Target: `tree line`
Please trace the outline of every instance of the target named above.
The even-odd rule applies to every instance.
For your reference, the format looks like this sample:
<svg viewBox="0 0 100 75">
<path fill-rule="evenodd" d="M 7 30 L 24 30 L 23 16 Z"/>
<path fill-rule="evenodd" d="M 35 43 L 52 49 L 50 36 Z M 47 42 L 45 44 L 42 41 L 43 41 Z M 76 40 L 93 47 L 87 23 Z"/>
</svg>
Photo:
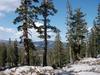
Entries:
<svg viewBox="0 0 100 75">
<path fill-rule="evenodd" d="M 6 43 L 0 43 L 0 68 L 1 66 L 0 70 L 2 68 L 10 68 L 19 66 L 23 66 L 24 64 L 24 59 L 25 61 L 24 54 L 24 49 L 23 45 L 21 46 L 18 42 L 17 40 L 13 41 L 10 39 L 9 39 L 8 43 L 6 40 Z M 40 65 L 41 61 L 38 53 L 34 45 L 34 49 L 30 47 L 29 51 L 30 65 Z"/>
</svg>

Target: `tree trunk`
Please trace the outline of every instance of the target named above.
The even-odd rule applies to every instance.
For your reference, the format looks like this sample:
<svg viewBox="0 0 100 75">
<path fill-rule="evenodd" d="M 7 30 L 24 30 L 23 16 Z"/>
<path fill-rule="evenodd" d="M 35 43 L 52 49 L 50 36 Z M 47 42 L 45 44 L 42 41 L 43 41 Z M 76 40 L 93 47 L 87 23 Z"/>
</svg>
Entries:
<svg viewBox="0 0 100 75">
<path fill-rule="evenodd" d="M 24 41 L 25 53 L 25 57 L 24 61 L 25 59 L 24 63 L 25 65 L 29 65 L 30 64 L 29 59 L 29 44 L 28 33 L 27 26 L 24 30 Z"/>
<path fill-rule="evenodd" d="M 44 48 L 43 61 L 43 66 L 47 66 L 47 12 L 46 3 L 45 1 L 45 5 L 44 10 L 45 8 L 44 15 L 44 28 L 45 26 L 44 31 L 44 46 L 45 44 Z"/>
<path fill-rule="evenodd" d="M 72 56 L 72 52 L 71 47 L 70 45 L 69 49 L 70 61 L 70 63 L 73 63 Z"/>
<path fill-rule="evenodd" d="M 28 32 L 28 28 L 27 24 L 28 14 L 27 16 L 28 12 L 28 8 L 27 5 L 28 7 L 27 0 L 25 0 L 25 6 L 26 4 L 25 9 L 26 9 L 25 16 L 25 21 L 23 29 L 24 34 L 23 32 L 24 42 L 25 54 L 25 63 L 24 61 L 25 65 L 30 65 L 30 61 L 29 52 L 29 43 Z"/>
</svg>

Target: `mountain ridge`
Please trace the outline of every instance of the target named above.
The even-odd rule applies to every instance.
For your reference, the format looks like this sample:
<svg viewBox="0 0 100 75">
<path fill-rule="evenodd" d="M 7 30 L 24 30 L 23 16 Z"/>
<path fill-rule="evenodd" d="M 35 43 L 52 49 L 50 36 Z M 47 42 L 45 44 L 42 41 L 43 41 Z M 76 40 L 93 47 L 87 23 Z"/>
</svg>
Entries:
<svg viewBox="0 0 100 75">
<path fill-rule="evenodd" d="M 44 41 L 35 41 L 33 42 L 36 47 L 39 48 L 44 48 Z M 53 48 L 54 46 L 54 41 L 48 40 L 48 48 Z M 7 40 L 0 40 L 0 44 L 1 43 L 9 44 L 9 41 Z M 66 47 L 66 43 L 64 41 L 63 43 L 64 49 Z M 18 44 L 21 46 L 22 46 L 22 44 Z M 12 43 L 14 42 L 13 40 Z"/>
</svg>

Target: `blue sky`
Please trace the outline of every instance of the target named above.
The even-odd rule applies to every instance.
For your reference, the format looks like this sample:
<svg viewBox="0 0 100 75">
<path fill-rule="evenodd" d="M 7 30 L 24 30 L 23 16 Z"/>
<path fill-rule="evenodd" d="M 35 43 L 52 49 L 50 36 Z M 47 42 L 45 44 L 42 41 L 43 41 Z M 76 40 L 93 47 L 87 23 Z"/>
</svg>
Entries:
<svg viewBox="0 0 100 75">
<path fill-rule="evenodd" d="M 17 6 L 18 8 L 20 1 L 21 0 L 0 0 L 0 39 L 7 40 L 10 38 L 14 40 L 14 39 L 18 39 L 21 34 L 21 32 L 18 32 L 16 28 L 17 26 L 12 24 L 14 17 L 15 19 L 16 15 L 14 12 Z M 88 22 L 88 26 L 89 28 L 92 27 L 93 20 L 97 14 L 97 6 L 100 1 L 100 0 L 70 0 L 71 4 L 73 8 L 73 9 L 80 8 L 81 8 L 81 9 L 86 15 L 86 22 Z M 58 27 L 61 31 L 61 35 L 62 41 L 66 41 L 65 34 L 67 30 L 66 29 L 66 23 L 65 25 L 66 21 L 66 0 L 53 0 L 56 8 L 58 9 L 58 13 L 56 14 L 54 15 L 56 16 L 50 17 L 51 19 L 51 25 L 54 25 Z M 33 35 L 31 38 L 33 39 L 33 41 L 41 40 L 36 37 L 38 34 L 33 30 L 30 31 L 34 34 Z M 56 34 L 52 34 L 53 38 L 50 39 L 54 40 L 54 35 Z"/>
</svg>

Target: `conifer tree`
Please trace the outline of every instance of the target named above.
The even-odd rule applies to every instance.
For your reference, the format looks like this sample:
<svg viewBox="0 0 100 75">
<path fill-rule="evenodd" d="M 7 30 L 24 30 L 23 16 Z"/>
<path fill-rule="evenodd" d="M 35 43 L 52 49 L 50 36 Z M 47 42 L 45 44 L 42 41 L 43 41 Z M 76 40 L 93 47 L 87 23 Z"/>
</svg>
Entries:
<svg viewBox="0 0 100 75">
<path fill-rule="evenodd" d="M 24 65 L 24 48 L 20 48 L 19 51 L 18 56 L 19 54 L 19 65 Z"/>
<path fill-rule="evenodd" d="M 71 42 L 72 40 L 71 46 L 73 50 L 74 54 L 74 60 L 79 60 L 80 58 L 79 57 L 80 51 L 83 49 L 81 49 L 83 45 L 82 45 L 84 42 L 85 36 L 86 38 L 87 28 L 87 23 L 85 21 L 84 16 L 85 16 L 83 12 L 82 13 L 80 9 L 77 9 L 73 15 L 72 17 L 71 15 L 71 19 L 72 21 L 70 25 L 71 30 L 70 28 L 71 34 L 72 38 L 71 36 Z"/>
<path fill-rule="evenodd" d="M 21 5 L 16 9 L 16 13 L 18 13 L 18 16 L 15 18 L 14 23 L 14 24 L 18 23 L 22 24 L 18 26 L 18 30 L 23 32 L 23 35 L 19 38 L 21 38 L 21 42 L 23 42 L 25 50 L 25 54 L 24 52 L 25 56 L 24 60 L 25 58 L 24 63 L 24 64 L 29 65 L 30 64 L 29 60 L 30 62 L 29 57 L 29 35 L 28 37 L 29 33 L 28 30 L 30 29 L 28 28 L 33 28 L 37 29 L 37 26 L 35 24 L 35 20 L 37 17 L 35 9 L 34 11 L 35 5 L 33 4 L 39 1 L 37 0 L 21 0 Z"/>
<path fill-rule="evenodd" d="M 47 38 L 51 38 L 50 37 L 47 32 L 47 29 L 50 29 L 54 31 L 55 33 L 57 30 L 55 26 L 53 26 L 49 25 L 49 21 L 50 21 L 48 18 L 48 16 L 52 15 L 53 16 L 57 11 L 55 8 L 53 3 L 52 0 L 43 0 L 43 1 L 37 10 L 39 11 L 39 14 L 43 16 L 42 22 L 43 21 L 44 22 L 43 26 L 38 27 L 42 30 L 44 31 L 40 31 L 40 37 L 44 38 L 45 46 L 44 47 L 43 60 L 43 66 L 47 66 Z"/>
<path fill-rule="evenodd" d="M 14 53 L 15 57 L 14 62 L 15 66 L 18 66 L 19 57 L 18 52 L 18 43 L 16 39 L 14 42 Z"/>
<path fill-rule="evenodd" d="M 2 58 L 3 56 L 3 65 L 5 68 L 7 61 L 7 49 L 5 44 L 3 42 L 3 49 L 4 47 L 3 51 L 2 56 L 3 54 Z"/>
<path fill-rule="evenodd" d="M 98 10 L 97 17 L 95 19 L 94 26 L 93 27 L 95 38 L 94 37 L 95 41 L 94 44 L 95 42 L 95 49 L 98 55 L 99 53 L 100 55 L 100 3 L 98 6 Z"/>
<path fill-rule="evenodd" d="M 54 49 L 55 58 L 54 56 L 55 60 L 54 58 L 55 63 L 53 64 L 55 64 L 59 67 L 63 67 L 64 65 L 65 63 L 66 65 L 66 61 L 65 52 L 63 47 L 63 43 L 61 42 L 61 38 L 59 33 L 58 32 L 55 38 Z"/>
<path fill-rule="evenodd" d="M 10 67 L 13 67 L 14 65 L 14 61 L 15 57 L 13 44 L 10 38 L 9 41 L 7 49 L 7 63 L 9 64 L 6 64 Z"/>
<path fill-rule="evenodd" d="M 2 43 L 0 46 L 0 66 L 5 67 L 7 63 L 7 48 L 5 44 L 6 43 Z"/>
<path fill-rule="evenodd" d="M 92 27 L 91 32 L 89 39 L 90 39 L 89 42 L 89 56 L 92 57 L 96 57 L 97 56 L 97 52 L 96 47 L 97 49 L 96 44 L 96 36 L 95 31 Z"/>
<path fill-rule="evenodd" d="M 67 56 L 69 55 L 69 59 L 70 63 L 73 63 L 72 54 L 72 33 L 73 33 L 71 24 L 73 21 L 72 22 L 71 18 L 73 15 L 73 13 L 71 5 L 69 0 L 67 0 L 67 21 L 66 19 L 67 23 L 66 21 L 67 31 L 66 35 L 67 39 L 67 51 L 68 49 L 67 53 L 68 51 Z M 68 60 L 68 59 L 67 58 L 67 60 Z"/>
<path fill-rule="evenodd" d="M 0 66 L 2 66 L 2 45 L 0 43 Z"/>
<path fill-rule="evenodd" d="M 37 49 L 36 48 L 32 41 L 33 40 L 30 40 L 29 47 L 29 51 L 30 61 L 30 65 L 35 65 L 36 60 L 33 60 L 37 58 L 33 56 L 37 56 L 39 55 L 35 55 Z"/>
</svg>

